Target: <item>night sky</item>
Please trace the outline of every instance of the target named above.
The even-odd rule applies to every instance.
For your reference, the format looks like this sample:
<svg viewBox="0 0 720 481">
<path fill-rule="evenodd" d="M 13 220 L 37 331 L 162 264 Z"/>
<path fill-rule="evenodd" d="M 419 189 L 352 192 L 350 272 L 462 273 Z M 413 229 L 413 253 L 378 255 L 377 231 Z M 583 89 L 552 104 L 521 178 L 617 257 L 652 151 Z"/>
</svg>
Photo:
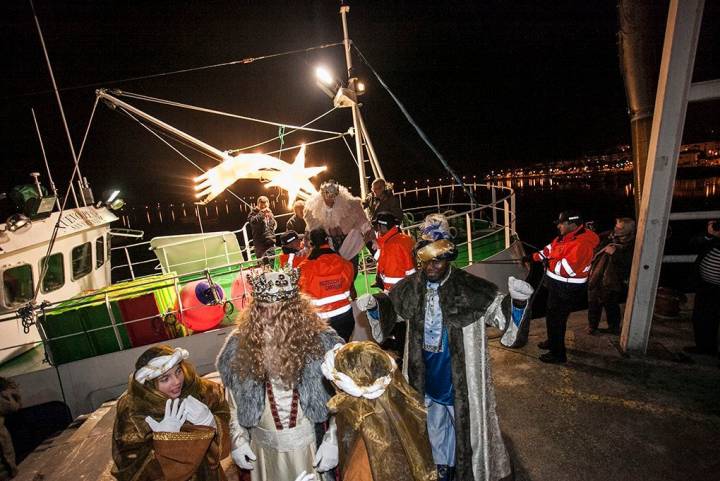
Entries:
<svg viewBox="0 0 720 481">
<path fill-rule="evenodd" d="M 439 2 L 353 1 L 349 17 L 350 36 L 455 169 L 468 176 L 503 167 L 567 158 L 629 142 L 629 124 L 616 44 L 618 25 L 615 1 L 545 1 Z M 345 61 L 340 47 L 257 62 L 118 84 L 115 80 L 213 64 L 340 41 L 342 34 L 337 2 L 181 1 L 108 2 L 36 0 L 36 7 L 76 146 L 80 143 L 94 100 L 94 88 L 104 86 L 269 120 L 301 124 L 331 108 L 331 101 L 314 85 L 313 70 L 319 62 L 332 67 L 341 78 Z M 2 75 L 3 171 L 0 192 L 29 180 L 29 171 L 45 172 L 29 108 L 36 110 L 56 182 L 64 191 L 72 163 L 28 1 L 8 0 L 0 7 L 4 66 Z M 190 179 L 198 172 L 132 120 L 99 105 L 80 166 L 97 193 L 112 187 L 122 188 L 128 201 L 136 203 L 190 197 Z M 387 177 L 394 180 L 436 177 L 445 173 L 370 73 L 356 58 L 357 74 L 369 85 L 362 111 Z M 130 100 L 135 105 L 221 149 L 242 147 L 277 135 L 278 129 Z M 707 1 L 694 81 L 718 78 L 718 2 Z M 357 173 L 342 142 L 309 147 L 308 164 L 328 164 L 331 176 L 355 185 Z M 717 140 L 720 123 L 716 103 L 688 109 L 687 141 Z M 342 132 L 352 125 L 348 108 L 330 115 L 317 126 Z M 320 138 L 313 134 L 295 134 L 287 139 L 288 145 Z M 242 181 L 233 188 L 240 193 L 255 190 L 256 182 Z M 186 149 L 191 158 L 207 168 L 216 163 Z"/>
</svg>

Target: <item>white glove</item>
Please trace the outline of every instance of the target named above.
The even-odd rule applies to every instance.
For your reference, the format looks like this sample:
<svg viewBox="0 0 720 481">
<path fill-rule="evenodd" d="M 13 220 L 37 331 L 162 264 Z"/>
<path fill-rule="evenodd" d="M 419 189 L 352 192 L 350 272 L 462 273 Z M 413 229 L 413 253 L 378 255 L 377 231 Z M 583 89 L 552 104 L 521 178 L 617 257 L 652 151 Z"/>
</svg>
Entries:
<svg viewBox="0 0 720 481">
<path fill-rule="evenodd" d="M 304 471 L 294 480 L 297 481 L 317 481 L 316 475 L 312 473 L 310 474 L 306 474 L 306 471 Z"/>
<path fill-rule="evenodd" d="M 254 469 L 254 462 L 256 459 L 256 455 L 251 449 L 249 443 L 243 440 L 236 448 L 231 451 L 231 456 L 236 465 L 242 469 L 249 470 Z"/>
<path fill-rule="evenodd" d="M 179 432 L 186 419 L 187 415 L 185 408 L 185 402 L 180 402 L 179 398 L 172 400 L 168 399 L 166 403 L 165 412 L 165 417 L 159 422 L 148 415 L 145 419 L 153 432 Z"/>
<path fill-rule="evenodd" d="M 188 395 L 184 402 L 187 415 L 187 421 L 195 425 L 209 426 L 215 428 L 216 424 L 214 417 L 208 406 L 190 395 Z"/>
<path fill-rule="evenodd" d="M 510 295 L 513 300 L 523 301 L 527 301 L 531 296 L 533 294 L 534 290 L 530 284 L 524 281 L 515 278 L 511 276 L 508 279 L 508 287 Z"/>
<path fill-rule="evenodd" d="M 375 298 L 370 294 L 364 294 L 357 298 L 356 303 L 358 309 L 364 312 L 377 308 L 377 302 Z"/>
<path fill-rule="evenodd" d="M 338 465 L 339 459 L 337 440 L 337 429 L 335 419 L 332 418 L 327 432 L 326 432 L 322 442 L 317 451 L 314 460 L 314 466 L 318 472 L 325 472 L 334 468 Z"/>
</svg>

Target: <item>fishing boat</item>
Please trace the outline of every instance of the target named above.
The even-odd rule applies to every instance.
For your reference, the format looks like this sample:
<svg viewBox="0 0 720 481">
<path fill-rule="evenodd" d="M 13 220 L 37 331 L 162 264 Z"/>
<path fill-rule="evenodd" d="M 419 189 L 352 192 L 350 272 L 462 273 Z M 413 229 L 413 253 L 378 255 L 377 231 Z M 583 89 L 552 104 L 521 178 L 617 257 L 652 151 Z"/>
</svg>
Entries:
<svg viewBox="0 0 720 481">
<path fill-rule="evenodd" d="M 0 293 L 0 376 L 13 378 L 19 384 L 25 407 L 62 401 L 73 418 L 97 410 L 103 403 L 120 395 L 127 386 L 127 371 L 147 345 L 160 342 L 189 349 L 200 374 L 213 372 L 216 354 L 252 294 L 245 276 L 259 265 L 247 222 L 234 231 L 205 231 L 198 213 L 198 233 L 139 239 L 143 233 L 129 229 L 114 193 L 96 202 L 87 180 L 81 180 L 73 208 L 64 208 L 57 195 L 47 191 L 36 174 L 35 185 L 26 190 L 28 203 L 45 207 L 14 216 L 1 226 L 0 267 L 4 290 Z M 315 132 L 337 142 L 351 141 L 355 148 L 348 148 L 358 168 L 358 193 L 364 197 L 370 179 L 383 177 L 381 156 L 376 153 L 364 122 L 358 99 L 364 89 L 357 77 L 340 81 L 319 71 L 319 83 L 329 96 L 334 110 L 347 111 L 342 128 L 333 131 L 315 128 L 312 120 L 297 126 L 124 91 L 101 89 L 96 92 L 95 107 L 106 105 L 147 129 L 147 140 L 160 139 L 186 160 L 190 161 L 168 139 L 184 144 L 216 160 L 219 165 L 198 177 L 199 208 L 224 193 L 241 208 L 248 208 L 241 197 L 227 191 L 238 178 L 253 179 L 277 188 L 283 202 L 315 194 L 319 168 L 304 168 L 305 156 L 311 157 L 313 144 L 283 145 L 283 152 L 297 153 L 292 163 L 277 158 L 274 151 L 247 153 L 246 146 L 223 151 L 137 107 L 134 103 L 149 102 L 272 125 L 286 131 Z M 404 212 L 403 230 L 416 237 L 419 223 L 429 213 L 446 213 L 460 250 L 456 265 L 505 287 L 508 275 L 525 276 L 525 271 L 517 261 L 524 253 L 516 231 L 515 196 L 511 187 L 464 181 L 448 168 L 453 181 L 435 185 L 415 186 L 395 190 Z M 362 251 L 356 285 L 357 294 L 374 291 L 375 266 L 369 253 Z M 344 39 L 336 45 L 343 48 L 347 69 L 351 73 L 354 52 L 347 29 L 347 5 L 341 6 Z M 366 337 L 364 318 L 356 312 L 356 339 Z M 288 213 L 277 216 L 281 233 Z M 54 192 L 49 169 L 47 178 Z M 385 84 L 373 69 L 379 84 Z M 128 121 L 118 116 L 119 125 Z"/>
</svg>

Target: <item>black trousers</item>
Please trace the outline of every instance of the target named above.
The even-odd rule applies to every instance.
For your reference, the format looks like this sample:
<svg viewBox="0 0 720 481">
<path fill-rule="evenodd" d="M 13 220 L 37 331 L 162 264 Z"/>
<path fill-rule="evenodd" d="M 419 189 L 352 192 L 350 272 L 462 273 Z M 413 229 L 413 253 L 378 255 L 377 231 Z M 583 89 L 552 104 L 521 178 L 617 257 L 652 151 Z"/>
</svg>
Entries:
<svg viewBox="0 0 720 481">
<path fill-rule="evenodd" d="M 559 358 L 566 359 L 565 336 L 568 316 L 574 310 L 576 305 L 586 296 L 586 284 L 580 284 L 560 282 L 545 275 L 544 281 L 548 294 L 547 302 L 546 319 L 547 334 L 550 345 L 550 353 Z"/>
<path fill-rule="evenodd" d="M 621 311 L 619 306 L 621 299 L 621 292 L 615 291 L 606 291 L 597 296 L 588 295 L 588 319 L 589 327 L 596 329 L 599 327 L 603 308 L 605 309 L 608 328 L 612 329 L 619 328 L 621 323 Z"/>
<path fill-rule="evenodd" d="M 340 337 L 347 343 L 350 339 L 354 330 L 355 325 L 355 321 L 352 309 L 348 311 L 328 319 L 331 328 L 335 330 Z"/>
<path fill-rule="evenodd" d="M 698 287 L 696 291 L 695 303 L 692 317 L 695 341 L 697 347 L 701 350 L 710 354 L 715 354 L 718 350 L 718 329 L 720 325 L 720 286 L 703 282 Z"/>
</svg>

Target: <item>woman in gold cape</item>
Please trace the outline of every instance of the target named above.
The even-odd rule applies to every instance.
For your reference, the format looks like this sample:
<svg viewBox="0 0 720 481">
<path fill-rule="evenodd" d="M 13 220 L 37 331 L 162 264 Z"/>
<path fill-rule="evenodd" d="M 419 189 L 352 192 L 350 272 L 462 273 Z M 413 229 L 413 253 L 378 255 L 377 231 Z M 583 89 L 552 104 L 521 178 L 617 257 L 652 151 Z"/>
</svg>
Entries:
<svg viewBox="0 0 720 481">
<path fill-rule="evenodd" d="M 178 432 L 154 432 L 145 418 L 149 417 L 160 421 L 166 413 L 166 404 L 170 397 L 157 389 L 157 380 L 151 379 L 142 383 L 135 379 L 139 371 L 148 368 L 148 362 L 158 358 L 167 359 L 177 352 L 184 353 L 183 360 L 187 355 L 187 351 L 166 346 L 154 346 L 144 353 L 136 364 L 136 371 L 131 374 L 127 391 L 118 400 L 112 443 L 112 455 L 115 464 L 112 470 L 113 476 L 120 481 L 226 481 L 219 461 L 228 456 L 230 447 L 228 422 L 230 414 L 222 385 L 199 377 L 190 363 L 181 360 L 173 365 L 181 367 L 184 378 L 179 398 L 185 401 L 190 396 L 207 406 L 212 414 L 210 425 L 195 425 L 186 420 Z"/>
<path fill-rule="evenodd" d="M 328 403 L 329 410 L 336 413 L 339 444 L 339 463 L 343 481 L 434 481 L 437 475 L 427 432 L 426 413 L 422 398 L 405 380 L 390 356 L 375 343 L 366 341 L 339 345 L 325 356 L 323 372 L 336 386 L 338 393 Z"/>
</svg>

